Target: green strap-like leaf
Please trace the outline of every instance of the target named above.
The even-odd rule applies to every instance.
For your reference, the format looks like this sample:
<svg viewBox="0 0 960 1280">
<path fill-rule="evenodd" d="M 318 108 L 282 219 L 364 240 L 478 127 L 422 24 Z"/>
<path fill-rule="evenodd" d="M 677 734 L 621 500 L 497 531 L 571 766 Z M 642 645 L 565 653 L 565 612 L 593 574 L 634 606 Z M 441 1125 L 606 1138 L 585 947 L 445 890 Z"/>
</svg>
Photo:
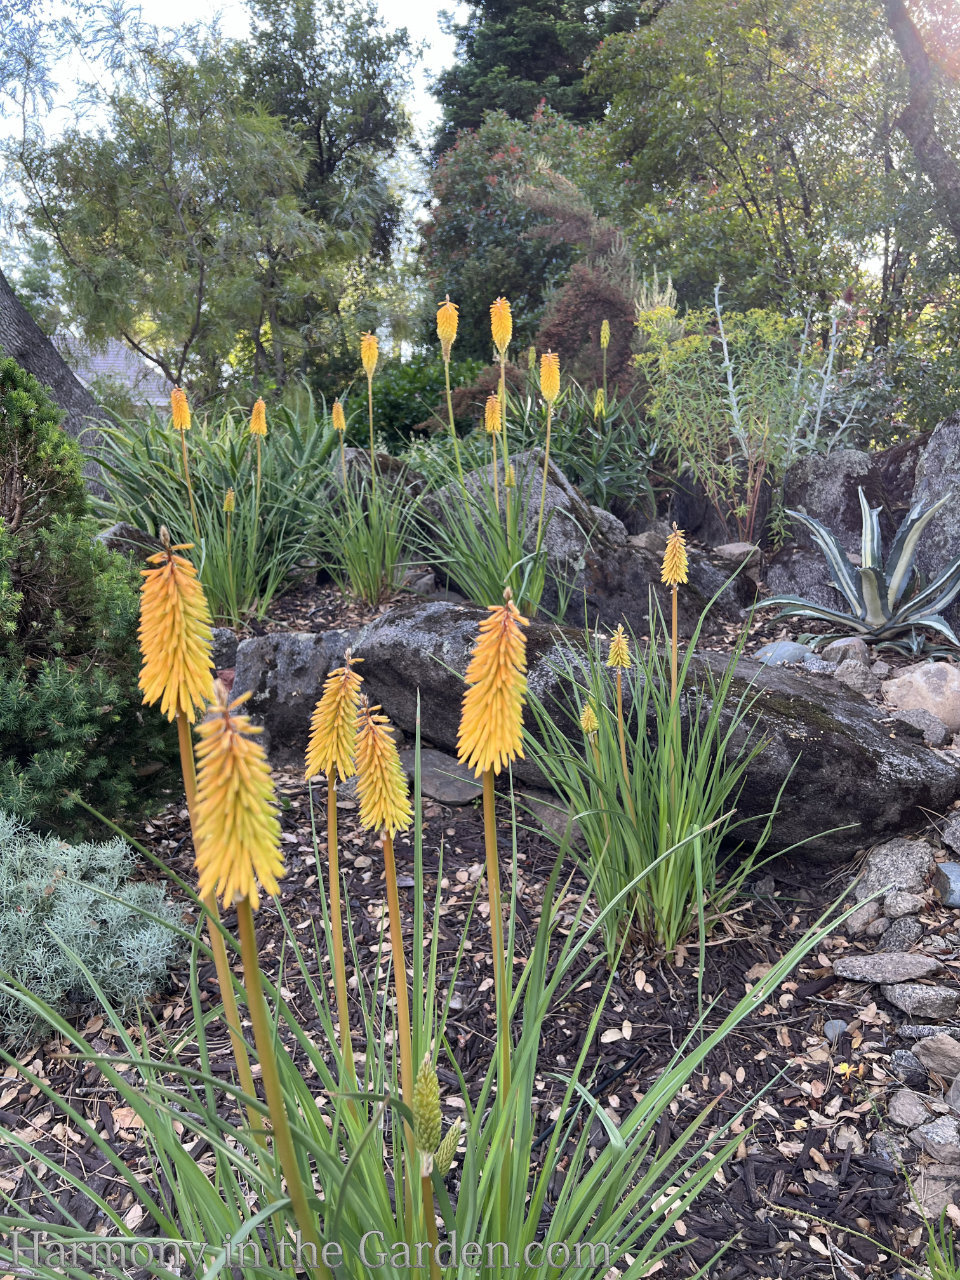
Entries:
<svg viewBox="0 0 960 1280">
<path fill-rule="evenodd" d="M 907 583 L 920 536 L 935 515 L 953 496 L 951 491 L 924 512 L 922 503 L 915 504 L 903 521 L 897 533 L 886 567 L 888 608 L 895 609 Z"/>
<path fill-rule="evenodd" d="M 800 512 L 788 510 L 787 514 L 807 527 L 826 558 L 833 575 L 832 582 L 847 600 L 856 616 L 862 617 L 864 612 L 864 604 L 857 580 L 854 575 L 854 566 L 836 537 L 817 520 Z"/>
</svg>

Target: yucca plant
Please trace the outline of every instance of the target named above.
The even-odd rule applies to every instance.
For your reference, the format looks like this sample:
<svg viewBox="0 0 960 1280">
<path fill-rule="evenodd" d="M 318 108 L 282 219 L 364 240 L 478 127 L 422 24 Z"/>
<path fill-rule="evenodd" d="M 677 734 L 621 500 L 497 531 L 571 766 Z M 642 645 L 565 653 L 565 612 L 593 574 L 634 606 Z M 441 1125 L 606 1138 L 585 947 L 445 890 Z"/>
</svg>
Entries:
<svg viewBox="0 0 960 1280">
<path fill-rule="evenodd" d="M 883 562 L 878 508 L 870 508 L 862 488 L 858 489 L 863 518 L 860 565 L 855 565 L 836 537 L 822 523 L 802 512 L 789 511 L 787 515 L 805 525 L 828 561 L 832 584 L 850 605 L 850 614 L 797 597 L 779 595 L 764 604 L 784 606 L 778 617 L 792 616 L 823 619 L 875 643 L 914 653 L 920 646 L 919 633 L 926 629 L 938 632 L 959 648 L 960 641 L 941 613 L 960 593 L 960 558 L 952 563 L 929 586 L 921 587 L 912 568 L 919 539 L 936 514 L 954 497 L 950 492 L 926 509 L 920 501 L 914 505 L 899 528 L 888 558 Z"/>
</svg>

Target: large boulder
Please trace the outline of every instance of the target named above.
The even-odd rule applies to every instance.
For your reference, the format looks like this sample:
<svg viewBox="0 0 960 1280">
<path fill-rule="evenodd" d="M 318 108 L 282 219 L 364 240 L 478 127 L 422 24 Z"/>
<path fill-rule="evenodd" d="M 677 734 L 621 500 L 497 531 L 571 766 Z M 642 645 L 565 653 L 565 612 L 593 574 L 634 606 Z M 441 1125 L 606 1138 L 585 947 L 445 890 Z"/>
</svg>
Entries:
<svg viewBox="0 0 960 1280">
<path fill-rule="evenodd" d="M 917 463 L 912 501 L 930 505 L 946 494 L 951 492 L 960 499 L 960 410 L 941 422 L 933 432 Z M 948 504 L 935 516 L 922 535 L 918 545 L 916 565 L 930 580 L 960 558 L 960 501 L 955 501 Z M 960 623 L 960 602 L 955 601 L 944 614 L 955 630 Z"/>
<path fill-rule="evenodd" d="M 841 595 L 831 583 L 830 571 L 825 558 L 820 550 L 806 546 L 792 545 L 783 548 L 770 558 L 765 571 L 765 583 L 771 595 L 780 596 L 793 596 L 823 606 L 844 611 L 849 608 Z"/>
<path fill-rule="evenodd" d="M 751 767 L 737 810 L 742 818 L 767 814 L 787 777 L 791 777 L 772 832 L 771 849 L 784 849 L 812 836 L 802 855 L 821 861 L 842 861 L 862 847 L 898 834 L 906 824 L 922 820 L 924 810 L 944 811 L 960 791 L 960 774 L 955 766 L 905 735 L 892 736 L 880 708 L 825 678 L 801 674 L 743 659 L 734 682 L 734 698 L 751 688 L 766 747 Z M 355 640 L 354 651 L 365 659 L 363 673 L 368 691 L 403 731 L 413 734 L 419 709 L 422 738 L 443 750 L 455 752 L 465 669 L 483 610 L 439 602 L 394 610 L 366 626 Z M 559 672 L 579 666 L 583 633 L 534 621 L 527 630 L 530 688 L 549 706 L 558 689 Z M 726 664 L 722 654 L 703 653 L 693 667 L 718 679 Z M 515 771 L 522 781 L 543 786 L 543 779 L 529 761 L 519 761 Z M 825 835 L 819 833 L 850 824 L 852 828 Z M 734 734 L 734 743 L 742 742 L 745 729 Z"/>
<path fill-rule="evenodd" d="M 821 522 L 833 533 L 847 552 L 860 553 L 863 519 L 857 490 L 862 487 L 872 507 L 884 507 L 883 485 L 873 456 L 858 450 L 836 450 L 827 455 L 813 454 L 803 458 L 789 469 L 784 482 L 784 505 L 786 509 L 801 511 Z M 810 533 L 796 521 L 791 526 L 791 535 L 799 546 L 808 547 L 814 546 Z M 887 516 L 881 515 L 881 529 L 886 539 L 895 531 Z"/>
<path fill-rule="evenodd" d="M 565 619 L 575 624 L 583 621 L 585 604 L 589 618 L 610 626 L 624 621 L 639 634 L 649 629 L 650 589 L 667 609 L 670 595 L 660 582 L 661 550 L 647 537 L 631 538 L 622 522 L 606 510 L 590 505 L 554 464 L 548 464 L 543 541 L 548 567 L 547 582 L 539 612 L 555 617 L 562 607 L 558 580 L 570 589 Z M 709 600 L 718 594 L 714 614 L 730 622 L 741 619 L 741 604 L 752 598 L 752 584 L 741 574 L 734 586 L 726 585 L 728 576 L 695 547 L 688 548 L 689 582 L 679 593 L 679 623 L 682 634 L 690 634 Z M 511 457 L 517 482 L 513 500 L 522 502 L 524 545 L 529 552 L 536 545 L 544 457 L 541 450 L 529 450 Z M 424 504 L 430 518 L 442 523 L 465 519 L 464 496 L 458 482 L 429 495 Z M 492 477 L 489 465 L 467 474 L 464 483 L 471 501 L 486 502 Z M 499 467 L 500 496 L 503 502 L 503 463 Z M 444 567 L 437 563 L 436 569 L 443 577 Z"/>
</svg>

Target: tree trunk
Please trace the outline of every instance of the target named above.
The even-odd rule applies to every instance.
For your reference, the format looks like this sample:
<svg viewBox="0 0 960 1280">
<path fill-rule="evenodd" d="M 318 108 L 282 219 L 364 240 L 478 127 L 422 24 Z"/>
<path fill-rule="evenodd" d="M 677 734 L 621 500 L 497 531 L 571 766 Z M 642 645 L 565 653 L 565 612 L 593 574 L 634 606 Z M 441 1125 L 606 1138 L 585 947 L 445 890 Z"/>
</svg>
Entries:
<svg viewBox="0 0 960 1280">
<path fill-rule="evenodd" d="M 100 469 L 95 459 L 100 438 L 97 428 L 106 422 L 104 413 L 91 394 L 82 385 L 64 361 L 57 350 L 16 296 L 4 275 L 0 271 L 0 350 L 15 360 L 49 389 L 52 397 L 64 413 L 63 427 L 68 433 L 80 442 L 87 459 L 83 470 L 90 488 L 99 493 L 104 492 L 98 481 Z"/>
<path fill-rule="evenodd" d="M 948 149 L 937 131 L 935 112 L 935 91 L 939 76 L 903 0 L 883 0 L 890 31 L 903 59 L 908 74 L 909 94 L 907 104 L 895 122 L 908 141 L 920 167 L 932 184 L 948 230 L 960 247 L 960 163 Z"/>
</svg>

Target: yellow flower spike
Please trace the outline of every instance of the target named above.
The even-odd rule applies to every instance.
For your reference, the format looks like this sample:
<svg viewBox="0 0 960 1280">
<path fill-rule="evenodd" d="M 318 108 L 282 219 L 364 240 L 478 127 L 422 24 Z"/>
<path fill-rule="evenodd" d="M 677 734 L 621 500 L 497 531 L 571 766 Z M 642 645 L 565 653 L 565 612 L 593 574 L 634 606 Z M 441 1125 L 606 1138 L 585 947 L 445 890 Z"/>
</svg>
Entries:
<svg viewBox="0 0 960 1280">
<path fill-rule="evenodd" d="M 501 359 L 504 357 L 512 337 L 512 317 L 510 303 L 506 298 L 498 297 L 490 307 L 491 331 L 494 345 Z"/>
<path fill-rule="evenodd" d="M 376 369 L 379 355 L 378 339 L 375 334 L 367 332 L 361 335 L 361 363 L 368 379 L 372 378 Z"/>
<path fill-rule="evenodd" d="M 505 605 L 490 607 L 486 618 L 480 624 L 479 633 L 466 674 L 467 689 L 463 697 L 461 720 L 458 737 L 458 759 L 474 769 L 477 777 L 491 769 L 496 775 L 515 758 L 524 758 L 522 746 L 522 712 L 526 690 L 526 641 L 521 628 L 529 622 L 518 612 L 509 590 L 504 593 Z"/>
<path fill-rule="evenodd" d="M 425 1055 L 416 1077 L 413 1090 L 413 1126 L 414 1138 L 422 1156 L 432 1157 L 440 1143 L 442 1135 L 442 1117 L 438 1076 L 429 1056 Z M 424 1171 L 429 1175 L 430 1167 Z"/>
<path fill-rule="evenodd" d="M 333 427 L 342 435 L 346 429 L 346 423 L 344 411 L 341 401 L 338 398 L 334 400 L 331 413 Z"/>
<path fill-rule="evenodd" d="M 356 738 L 356 769 L 361 825 L 368 830 L 385 830 L 390 837 L 409 826 L 413 815 L 408 793 L 407 781 L 387 717 L 379 713 L 380 707 L 370 707 L 365 698 L 360 701 Z"/>
<path fill-rule="evenodd" d="M 266 408 L 264 400 L 259 397 L 253 406 L 249 428 L 250 435 L 267 436 Z"/>
<path fill-rule="evenodd" d="M 588 736 L 597 733 L 599 729 L 599 724 L 594 706 L 591 700 L 587 700 L 582 709 L 580 719 L 580 725 L 583 733 Z"/>
<path fill-rule="evenodd" d="M 558 355 L 549 351 L 541 355 L 540 374 L 540 384 L 542 397 L 551 406 L 559 394 L 560 386 L 560 368 Z"/>
<path fill-rule="evenodd" d="M 488 434 L 499 433 L 502 428 L 502 421 L 499 395 L 491 394 L 487 398 L 485 405 L 485 428 Z"/>
<path fill-rule="evenodd" d="M 174 428 L 182 433 L 191 428 L 191 414 L 186 394 L 177 384 L 171 391 L 170 395 L 173 424 Z"/>
<path fill-rule="evenodd" d="M 603 387 L 598 387 L 596 392 L 594 408 L 594 420 L 599 419 L 605 415 L 605 397 Z"/>
<path fill-rule="evenodd" d="M 217 681 L 214 703 L 207 718 L 198 726 L 196 853 L 199 896 L 217 895 L 226 906 L 246 897 L 255 911 L 259 904 L 258 884 L 270 896 L 277 895 L 284 868 L 280 845 L 280 828 L 271 774 L 264 749 L 255 736 L 262 731 L 236 710 L 250 697 L 249 692 L 231 701 L 225 687 Z"/>
<path fill-rule="evenodd" d="M 688 582 L 688 563 L 684 533 L 674 522 L 672 533 L 669 535 L 661 569 L 661 582 L 674 587 Z"/>
<path fill-rule="evenodd" d="M 504 483 L 506 488 L 511 489 L 516 489 L 516 479 L 514 467 L 512 463 L 509 463 L 506 468 Z"/>
<path fill-rule="evenodd" d="M 228 514 L 234 512 L 236 503 L 234 490 L 231 486 L 227 491 L 224 497 L 223 511 Z"/>
<path fill-rule="evenodd" d="M 438 309 L 436 321 L 437 334 L 440 341 L 444 360 L 448 361 L 450 357 L 450 349 L 457 336 L 458 320 L 458 306 L 452 303 L 448 293 Z"/>
<path fill-rule="evenodd" d="M 362 677 L 350 667 L 364 660 L 352 657 L 348 649 L 343 666 L 333 671 L 326 678 L 321 697 L 314 710 L 305 762 L 305 781 L 320 775 L 332 776 L 339 782 L 353 776 L 356 771 L 355 761 L 357 725 Z"/>
<path fill-rule="evenodd" d="M 601 349 L 606 350 L 609 345 L 611 333 L 609 321 L 605 318 L 602 322 L 600 332 L 600 343 Z"/>
<path fill-rule="evenodd" d="M 611 638 L 606 667 L 624 670 L 630 669 L 632 662 L 627 637 L 621 623 Z"/>
<path fill-rule="evenodd" d="M 143 661 L 138 681 L 145 705 L 160 703 L 160 710 L 171 722 L 180 711 L 191 724 L 195 719 L 195 710 L 213 698 L 212 653 L 212 622 L 207 601 L 192 562 L 174 552 L 191 549 L 192 543 L 170 547 L 168 534 L 165 528 L 160 530 L 164 550 L 148 558 L 148 565 L 155 566 L 142 571 L 140 607 L 139 642 Z"/>
</svg>

